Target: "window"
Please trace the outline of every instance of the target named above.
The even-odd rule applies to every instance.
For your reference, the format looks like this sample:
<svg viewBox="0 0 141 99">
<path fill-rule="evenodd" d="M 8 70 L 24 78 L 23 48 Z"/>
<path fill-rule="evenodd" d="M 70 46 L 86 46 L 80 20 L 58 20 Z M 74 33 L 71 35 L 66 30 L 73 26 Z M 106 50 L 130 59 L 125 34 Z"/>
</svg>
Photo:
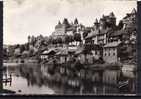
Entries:
<svg viewBox="0 0 141 99">
<path fill-rule="evenodd" d="M 115 51 L 115 48 L 113 48 L 113 51 Z"/>
<path fill-rule="evenodd" d="M 93 44 L 95 44 L 95 40 L 93 40 Z"/>
<path fill-rule="evenodd" d="M 95 51 L 95 55 L 97 55 L 97 51 Z"/>
<path fill-rule="evenodd" d="M 105 57 L 107 55 L 105 52 Z"/>
<path fill-rule="evenodd" d="M 113 56 L 115 56 L 115 53 L 113 53 Z"/>
<path fill-rule="evenodd" d="M 110 52 L 108 55 L 110 56 Z"/>
</svg>

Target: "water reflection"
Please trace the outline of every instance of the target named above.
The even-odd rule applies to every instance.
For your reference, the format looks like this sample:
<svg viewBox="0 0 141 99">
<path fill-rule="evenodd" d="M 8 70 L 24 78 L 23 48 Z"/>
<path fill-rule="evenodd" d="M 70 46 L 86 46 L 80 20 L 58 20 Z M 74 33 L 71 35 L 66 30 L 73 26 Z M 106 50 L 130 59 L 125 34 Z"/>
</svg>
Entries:
<svg viewBox="0 0 141 99">
<path fill-rule="evenodd" d="M 61 74 L 57 71 L 54 72 L 57 72 L 53 75 L 50 75 L 48 72 L 48 65 L 30 64 L 21 64 L 23 65 L 13 66 L 6 66 L 6 68 L 3 74 L 12 75 L 12 81 L 11 85 L 9 84 L 4 84 L 4 88 L 6 89 L 10 89 L 11 90 L 16 91 L 17 94 L 74 94 L 94 94 L 92 95 L 97 94 L 95 95 L 103 94 L 120 93 L 120 90 L 116 87 L 114 86 L 104 85 L 100 82 L 95 82 L 96 80 L 100 81 L 102 80 L 101 76 L 100 78 L 96 72 L 94 72 L 92 79 L 90 78 L 88 78 L 92 76 L 90 76 L 86 79 L 82 79 L 75 76 L 71 77 L 71 76 L 68 77 L 67 75 Z M 116 72 L 114 71 L 107 71 L 109 72 L 103 75 L 107 76 L 108 74 L 110 72 Z M 111 78 L 106 78 L 108 82 L 110 82 Z M 91 74 L 89 71 L 89 76 Z M 75 86 L 70 86 L 70 85 L 74 85 Z M 115 81 L 114 79 L 112 82 Z M 75 80 L 75 85 L 74 83 Z M 58 70 L 57 68 L 56 70 Z"/>
<path fill-rule="evenodd" d="M 29 65 L 25 64 L 27 65 L 13 66 L 7 66 L 5 72 L 3 72 L 8 74 L 6 75 L 10 75 L 11 73 L 12 77 L 12 82 L 11 87 L 8 83 L 7 85 L 5 84 L 3 85 L 5 89 L 13 90 L 14 91 L 18 94 L 54 94 L 54 91 L 45 84 L 42 82 L 44 81 L 40 70 L 40 66 L 36 64 L 27 64 Z"/>
</svg>

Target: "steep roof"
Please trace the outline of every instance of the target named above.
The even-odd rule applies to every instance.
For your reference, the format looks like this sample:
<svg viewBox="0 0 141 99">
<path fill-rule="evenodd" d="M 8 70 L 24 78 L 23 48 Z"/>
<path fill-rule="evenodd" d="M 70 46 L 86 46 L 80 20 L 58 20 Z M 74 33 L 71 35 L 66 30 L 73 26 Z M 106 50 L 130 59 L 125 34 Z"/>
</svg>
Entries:
<svg viewBox="0 0 141 99">
<path fill-rule="evenodd" d="M 113 36 L 119 36 L 123 34 L 126 34 L 126 31 L 122 29 L 117 31 L 116 31 L 109 36 L 115 37 Z"/>
<path fill-rule="evenodd" d="M 98 24 L 98 19 L 96 17 L 94 24 Z"/>
<path fill-rule="evenodd" d="M 107 44 L 103 47 L 116 47 L 121 43 L 117 42 L 112 42 Z"/>
<path fill-rule="evenodd" d="M 112 11 L 109 15 L 110 18 L 115 18 L 115 16 L 113 12 Z"/>
<path fill-rule="evenodd" d="M 66 31 L 74 31 L 75 29 L 75 27 L 73 26 L 69 26 L 71 27 L 66 28 Z"/>
<path fill-rule="evenodd" d="M 101 34 L 104 34 L 108 32 L 109 31 L 108 27 L 107 29 L 104 29 L 100 30 L 99 36 Z"/>
<path fill-rule="evenodd" d="M 64 18 L 63 23 L 63 24 L 68 25 L 69 23 L 67 18 Z"/>
<path fill-rule="evenodd" d="M 77 18 L 75 18 L 74 23 L 74 24 L 78 24 L 78 22 Z"/>
<path fill-rule="evenodd" d="M 93 30 L 95 31 L 92 31 L 84 38 L 87 39 L 91 38 L 95 36 L 99 33 L 99 30 Z"/>
<path fill-rule="evenodd" d="M 61 28 L 62 26 L 61 22 L 59 21 L 57 25 L 56 24 L 55 28 Z"/>
<path fill-rule="evenodd" d="M 73 52 L 77 51 L 74 49 L 70 49 L 63 48 L 59 49 L 59 51 L 55 54 L 58 55 L 67 55 L 72 52 Z"/>
<path fill-rule="evenodd" d="M 57 51 L 57 49 L 53 48 L 51 48 L 51 49 L 43 51 L 44 52 L 41 54 L 46 55 L 53 53 L 56 53 Z"/>
<path fill-rule="evenodd" d="M 134 7 L 131 13 L 133 14 L 136 14 L 136 9 Z"/>
</svg>

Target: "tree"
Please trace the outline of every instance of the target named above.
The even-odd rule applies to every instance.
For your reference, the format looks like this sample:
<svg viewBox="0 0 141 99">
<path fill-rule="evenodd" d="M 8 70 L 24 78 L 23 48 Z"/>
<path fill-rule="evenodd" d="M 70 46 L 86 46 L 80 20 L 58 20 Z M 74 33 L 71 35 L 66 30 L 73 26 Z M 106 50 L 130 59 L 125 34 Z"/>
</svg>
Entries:
<svg viewBox="0 0 141 99">
<path fill-rule="evenodd" d="M 74 36 L 74 40 L 77 42 L 81 42 L 81 34 L 77 33 L 75 33 Z"/>
<path fill-rule="evenodd" d="M 70 42 L 72 43 L 74 40 L 74 36 L 70 35 L 69 38 Z"/>
<path fill-rule="evenodd" d="M 123 21 L 120 21 L 118 25 L 118 28 L 119 30 L 122 29 L 124 24 L 123 25 Z"/>
<path fill-rule="evenodd" d="M 31 58 L 34 54 L 34 50 L 32 49 L 30 50 L 29 51 L 29 55 Z"/>
<path fill-rule="evenodd" d="M 9 46 L 8 50 L 9 49 L 10 49 L 9 52 L 9 56 L 14 56 L 15 47 L 13 46 Z"/>
<path fill-rule="evenodd" d="M 56 45 L 57 44 L 57 40 L 55 39 L 53 39 L 52 42 L 52 44 Z"/>
<path fill-rule="evenodd" d="M 15 44 L 15 49 L 20 47 L 20 45 L 18 43 L 16 46 Z"/>
<path fill-rule="evenodd" d="M 67 35 L 65 35 L 65 42 L 63 43 L 69 44 L 70 40 L 70 37 Z"/>
<path fill-rule="evenodd" d="M 62 42 L 63 42 L 61 37 L 58 37 L 57 39 L 57 43 L 62 44 Z"/>
<path fill-rule="evenodd" d="M 83 38 L 85 38 L 88 34 L 88 32 L 84 32 L 83 34 Z"/>
<path fill-rule="evenodd" d="M 74 36 L 74 40 L 81 42 L 81 34 L 77 33 L 75 33 Z"/>
<path fill-rule="evenodd" d="M 25 49 L 25 50 L 29 50 L 29 43 L 27 43 L 24 45 Z"/>
<path fill-rule="evenodd" d="M 21 56 L 20 49 L 21 48 L 16 48 L 14 52 L 14 56 L 17 58 Z"/>
<path fill-rule="evenodd" d="M 28 39 L 28 43 L 32 42 L 31 41 L 31 38 L 29 34 Z"/>
<path fill-rule="evenodd" d="M 3 55 L 4 57 L 2 58 L 7 59 L 8 57 L 8 53 L 6 48 L 3 48 Z"/>
<path fill-rule="evenodd" d="M 20 45 L 20 48 L 21 54 L 24 50 L 25 52 L 25 45 Z"/>
<path fill-rule="evenodd" d="M 49 43 L 47 44 L 53 44 L 53 38 L 50 36 L 47 42 Z"/>
</svg>

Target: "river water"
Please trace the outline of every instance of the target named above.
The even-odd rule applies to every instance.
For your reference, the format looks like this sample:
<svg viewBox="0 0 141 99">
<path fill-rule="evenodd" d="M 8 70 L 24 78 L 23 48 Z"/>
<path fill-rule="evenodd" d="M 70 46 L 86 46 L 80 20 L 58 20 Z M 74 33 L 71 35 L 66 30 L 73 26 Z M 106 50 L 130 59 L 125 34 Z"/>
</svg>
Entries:
<svg viewBox="0 0 141 99">
<path fill-rule="evenodd" d="M 11 90 L 16 92 L 16 94 L 55 94 L 54 90 L 48 87 L 48 85 L 42 84 L 42 79 L 44 78 L 40 78 L 43 76 L 42 75 L 40 71 L 40 66 L 36 64 L 28 64 L 24 65 L 10 66 L 6 66 L 6 69 L 4 75 L 6 72 L 9 78 L 10 73 L 12 76 L 12 81 L 10 86 L 10 83 L 4 83 L 3 85 L 4 89 L 6 89 Z M 27 79 L 27 74 L 29 76 L 28 78 L 30 79 Z"/>
<path fill-rule="evenodd" d="M 5 78 L 5 74 L 7 74 L 9 79 L 10 75 L 11 75 L 12 81 L 11 83 L 3 83 L 4 90 L 5 89 L 9 89 L 7 90 L 15 91 L 17 95 L 18 94 L 24 95 L 22 94 L 29 95 L 27 94 L 45 95 L 50 94 L 48 95 L 60 94 L 64 95 L 69 94 L 74 95 L 74 94 L 78 95 L 82 94 L 80 90 L 82 88 L 78 88 L 74 89 L 69 87 L 64 87 L 64 85 L 62 84 L 57 85 L 49 81 L 48 76 L 47 70 L 47 66 L 43 65 L 30 63 L 30 64 L 12 65 L 5 65 L 4 76 L 3 78 Z M 105 86 L 96 84 L 96 85 L 93 86 L 93 92 L 91 93 L 92 95 L 100 93 L 105 94 L 105 92 L 112 93 L 120 93 L 120 91 L 116 88 L 114 88 L 110 86 Z M 86 85 L 89 86 L 88 85 L 92 85 L 87 83 Z M 107 91 L 104 91 L 106 87 Z M 89 89 L 90 88 L 86 88 L 87 89 Z M 91 86 L 89 87 L 92 88 Z M 52 78 L 51 76 L 50 78 Z M 62 76 L 61 78 L 63 78 Z"/>
</svg>

